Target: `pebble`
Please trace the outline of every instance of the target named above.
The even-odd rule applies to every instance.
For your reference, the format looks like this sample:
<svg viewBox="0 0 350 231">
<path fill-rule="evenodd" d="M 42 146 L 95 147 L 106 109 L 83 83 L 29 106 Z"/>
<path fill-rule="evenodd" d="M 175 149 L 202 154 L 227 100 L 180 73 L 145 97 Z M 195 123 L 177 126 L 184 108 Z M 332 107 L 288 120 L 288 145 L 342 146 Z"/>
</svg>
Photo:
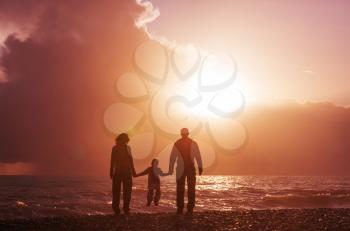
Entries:
<svg viewBox="0 0 350 231">
<path fill-rule="evenodd" d="M 156 230 L 232 230 L 331 230 L 335 230 L 339 231 L 346 230 L 350 230 L 350 209 L 291 209 L 289 210 L 263 210 L 235 211 L 211 211 L 194 213 L 193 216 L 178 216 L 173 213 L 168 213 L 148 214 L 138 213 L 132 214 L 126 217 L 111 215 L 77 216 L 67 217 L 52 217 L 32 219 L 0 220 L 0 230 L 88 230 Z"/>
</svg>

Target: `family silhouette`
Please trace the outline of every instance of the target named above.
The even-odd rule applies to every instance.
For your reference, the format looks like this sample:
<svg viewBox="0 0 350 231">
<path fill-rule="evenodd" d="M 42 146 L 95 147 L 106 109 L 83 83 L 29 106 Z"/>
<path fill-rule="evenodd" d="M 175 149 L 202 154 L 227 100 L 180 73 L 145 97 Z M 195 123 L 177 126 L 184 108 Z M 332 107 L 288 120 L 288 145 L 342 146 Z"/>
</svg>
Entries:
<svg viewBox="0 0 350 231">
<path fill-rule="evenodd" d="M 203 171 L 201 154 L 197 143 L 189 137 L 189 130 L 183 127 L 180 131 L 181 137 L 174 144 L 170 154 L 168 173 L 165 173 L 158 167 L 159 161 L 158 159 L 153 159 L 150 166 L 140 173 L 136 173 L 133 161 L 131 150 L 127 143 L 130 141 L 128 134 L 124 133 L 119 134 L 115 140 L 115 144 L 112 149 L 110 167 L 110 176 L 112 180 L 112 192 L 113 194 L 112 207 L 115 214 L 120 214 L 120 201 L 121 189 L 123 189 L 123 208 L 124 214 L 128 214 L 130 204 L 132 188 L 132 181 L 133 177 L 148 175 L 148 181 L 147 206 L 150 206 L 153 200 L 154 205 L 158 206 L 161 194 L 160 176 L 173 175 L 175 163 L 176 161 L 176 194 L 177 214 L 182 214 L 184 207 L 185 184 L 187 179 L 188 198 L 187 209 L 187 213 L 191 214 L 195 206 L 195 197 L 196 173 L 195 162 L 197 163 L 199 176 Z"/>
</svg>

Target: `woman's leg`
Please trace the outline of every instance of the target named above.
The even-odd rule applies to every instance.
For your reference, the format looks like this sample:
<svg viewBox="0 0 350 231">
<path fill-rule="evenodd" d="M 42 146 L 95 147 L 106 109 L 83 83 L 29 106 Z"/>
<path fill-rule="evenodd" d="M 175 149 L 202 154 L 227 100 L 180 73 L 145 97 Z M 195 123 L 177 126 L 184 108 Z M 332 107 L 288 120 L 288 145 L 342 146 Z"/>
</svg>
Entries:
<svg viewBox="0 0 350 231">
<path fill-rule="evenodd" d="M 112 182 L 112 195 L 113 193 L 112 207 L 115 213 L 118 214 L 120 213 L 119 204 L 120 206 L 120 201 L 121 185 L 121 181 L 120 176 L 114 176 Z"/>
<path fill-rule="evenodd" d="M 126 214 L 129 212 L 129 207 L 131 198 L 132 184 L 132 177 L 131 175 L 127 175 L 123 177 L 123 209 Z"/>
</svg>

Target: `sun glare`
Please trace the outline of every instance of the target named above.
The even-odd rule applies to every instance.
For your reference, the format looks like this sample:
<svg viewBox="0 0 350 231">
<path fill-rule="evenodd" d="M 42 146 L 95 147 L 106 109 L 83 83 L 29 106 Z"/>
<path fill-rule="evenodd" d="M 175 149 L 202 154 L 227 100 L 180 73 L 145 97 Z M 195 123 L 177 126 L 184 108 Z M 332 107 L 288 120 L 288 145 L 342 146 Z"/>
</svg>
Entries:
<svg viewBox="0 0 350 231">
<path fill-rule="evenodd" d="M 236 66 L 233 60 L 228 56 L 222 55 L 209 55 L 203 60 L 204 64 L 202 68 L 191 76 L 185 81 L 180 81 L 176 83 L 171 83 L 174 87 L 176 94 L 182 96 L 173 98 L 178 101 L 172 105 L 170 111 L 178 118 L 184 119 L 190 116 L 194 116 L 201 119 L 212 119 L 218 117 L 232 117 L 243 109 L 245 103 L 244 96 L 235 82 L 236 74 Z M 183 97 L 191 101 L 181 101 L 181 97 Z"/>
</svg>

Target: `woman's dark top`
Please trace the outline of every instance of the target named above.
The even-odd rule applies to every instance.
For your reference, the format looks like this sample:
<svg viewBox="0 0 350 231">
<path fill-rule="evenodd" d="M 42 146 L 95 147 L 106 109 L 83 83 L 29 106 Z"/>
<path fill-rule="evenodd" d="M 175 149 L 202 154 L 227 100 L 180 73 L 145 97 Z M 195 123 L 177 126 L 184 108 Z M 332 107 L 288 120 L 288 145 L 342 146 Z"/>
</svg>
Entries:
<svg viewBox="0 0 350 231">
<path fill-rule="evenodd" d="M 117 175 L 115 174 L 122 175 L 127 175 L 129 174 L 136 175 L 133 160 L 129 146 L 120 144 L 117 144 L 112 148 L 111 159 L 110 175 Z"/>
</svg>

